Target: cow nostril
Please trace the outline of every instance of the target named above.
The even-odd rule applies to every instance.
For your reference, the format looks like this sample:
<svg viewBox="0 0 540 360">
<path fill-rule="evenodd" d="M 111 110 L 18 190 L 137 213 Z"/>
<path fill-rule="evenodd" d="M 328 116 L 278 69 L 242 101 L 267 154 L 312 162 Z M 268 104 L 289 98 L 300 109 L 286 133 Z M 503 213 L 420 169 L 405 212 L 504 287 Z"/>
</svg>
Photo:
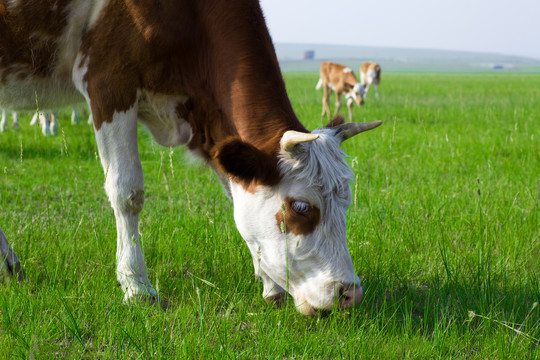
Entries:
<svg viewBox="0 0 540 360">
<path fill-rule="evenodd" d="M 342 297 L 346 297 L 347 295 L 348 286 L 343 284 L 342 284 L 339 289 L 339 296 Z"/>
<path fill-rule="evenodd" d="M 339 290 L 339 304 L 344 308 L 345 308 L 359 304 L 363 296 L 363 291 L 361 286 L 354 284 L 342 284 Z"/>
</svg>

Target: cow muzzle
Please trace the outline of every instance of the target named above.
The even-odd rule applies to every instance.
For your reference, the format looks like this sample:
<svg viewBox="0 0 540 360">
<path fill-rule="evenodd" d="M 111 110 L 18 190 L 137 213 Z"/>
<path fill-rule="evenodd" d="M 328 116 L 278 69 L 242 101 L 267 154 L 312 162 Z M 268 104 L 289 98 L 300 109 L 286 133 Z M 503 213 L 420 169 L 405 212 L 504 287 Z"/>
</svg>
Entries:
<svg viewBox="0 0 540 360">
<path fill-rule="evenodd" d="M 363 297 L 363 290 L 361 286 L 356 284 L 352 284 L 348 285 L 342 285 L 339 290 L 339 294 L 338 303 L 339 307 L 344 309 L 350 307 L 358 305 L 361 301 Z"/>
<path fill-rule="evenodd" d="M 330 312 L 333 308 L 344 309 L 358 305 L 361 301 L 363 297 L 363 290 L 361 286 L 357 284 L 340 284 L 336 289 L 336 294 L 333 303 L 320 307 L 315 306 L 309 303 L 305 297 L 301 295 L 295 299 L 296 307 L 299 312 L 305 315 L 314 316 L 322 312 Z"/>
</svg>

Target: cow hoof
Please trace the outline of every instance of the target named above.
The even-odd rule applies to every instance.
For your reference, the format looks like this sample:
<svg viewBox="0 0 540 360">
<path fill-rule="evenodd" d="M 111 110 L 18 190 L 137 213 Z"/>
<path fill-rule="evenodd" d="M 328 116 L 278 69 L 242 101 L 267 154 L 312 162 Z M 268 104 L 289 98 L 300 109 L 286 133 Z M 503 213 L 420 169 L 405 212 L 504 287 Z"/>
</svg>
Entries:
<svg viewBox="0 0 540 360">
<path fill-rule="evenodd" d="M 19 281 L 25 280 L 25 273 L 20 264 L 20 260 L 10 246 L 4 233 L 0 228 L 0 279 L 4 277 L 9 278 L 15 277 Z"/>
</svg>

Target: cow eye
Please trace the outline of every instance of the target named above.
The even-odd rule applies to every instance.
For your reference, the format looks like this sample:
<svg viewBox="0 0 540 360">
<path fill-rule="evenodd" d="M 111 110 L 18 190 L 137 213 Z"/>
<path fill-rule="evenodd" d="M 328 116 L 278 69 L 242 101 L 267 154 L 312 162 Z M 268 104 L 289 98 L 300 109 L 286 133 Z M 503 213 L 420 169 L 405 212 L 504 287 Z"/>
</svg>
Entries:
<svg viewBox="0 0 540 360">
<path fill-rule="evenodd" d="M 309 211 L 310 206 L 307 202 L 303 201 L 292 201 L 291 203 L 291 207 L 294 212 L 300 215 L 307 215 Z"/>
</svg>

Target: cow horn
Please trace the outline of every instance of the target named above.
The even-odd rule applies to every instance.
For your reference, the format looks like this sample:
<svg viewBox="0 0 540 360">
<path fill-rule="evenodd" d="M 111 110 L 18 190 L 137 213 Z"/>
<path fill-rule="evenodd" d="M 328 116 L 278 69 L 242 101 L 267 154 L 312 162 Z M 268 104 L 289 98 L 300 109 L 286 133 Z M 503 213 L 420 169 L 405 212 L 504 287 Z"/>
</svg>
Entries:
<svg viewBox="0 0 540 360">
<path fill-rule="evenodd" d="M 338 132 L 341 137 L 341 141 L 344 141 L 355 135 L 359 134 L 359 133 L 373 129 L 381 125 L 383 121 L 379 120 L 377 121 L 369 122 L 347 123 L 337 126 Z"/>
<path fill-rule="evenodd" d="M 319 137 L 319 135 L 310 133 L 306 133 L 290 130 L 284 133 L 280 142 L 280 146 L 284 151 L 289 152 L 293 151 L 294 146 L 298 144 L 315 140 Z"/>
</svg>

